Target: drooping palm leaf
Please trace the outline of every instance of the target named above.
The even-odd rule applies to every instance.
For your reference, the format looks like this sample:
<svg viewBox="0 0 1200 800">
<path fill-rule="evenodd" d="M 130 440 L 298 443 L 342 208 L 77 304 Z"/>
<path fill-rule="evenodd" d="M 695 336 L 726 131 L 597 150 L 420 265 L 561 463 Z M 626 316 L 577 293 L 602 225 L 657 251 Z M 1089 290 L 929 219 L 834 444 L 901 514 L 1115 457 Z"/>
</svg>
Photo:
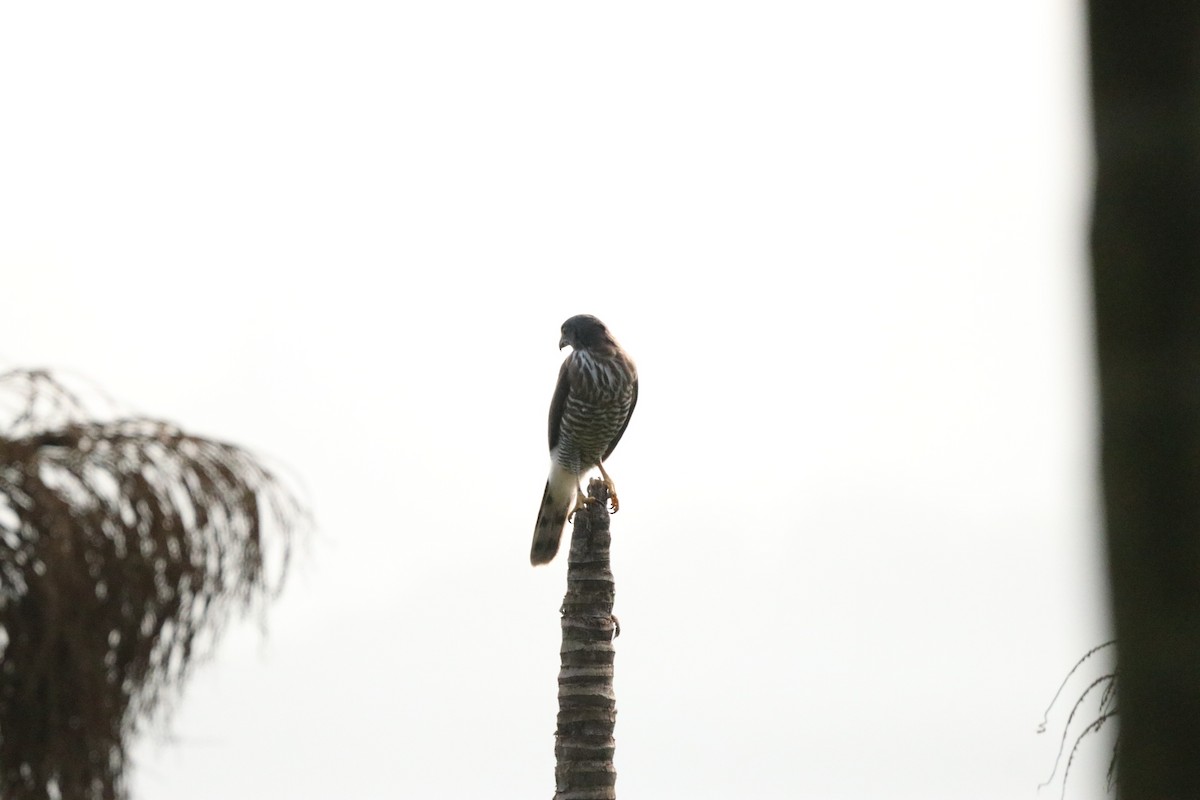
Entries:
<svg viewBox="0 0 1200 800">
<path fill-rule="evenodd" d="M 79 399 L 45 371 L 18 371 L 0 375 L 0 393 L 18 401 L 15 418 L 0 435 L 0 797 L 10 800 L 54 797 L 94 800 L 125 797 L 124 775 L 131 736 L 177 692 L 195 659 L 208 646 L 232 612 L 249 609 L 278 586 L 286 570 L 291 532 L 304 515 L 291 493 L 251 455 L 238 447 L 186 434 L 167 423 L 141 418 L 95 421 L 87 419 Z"/>
</svg>

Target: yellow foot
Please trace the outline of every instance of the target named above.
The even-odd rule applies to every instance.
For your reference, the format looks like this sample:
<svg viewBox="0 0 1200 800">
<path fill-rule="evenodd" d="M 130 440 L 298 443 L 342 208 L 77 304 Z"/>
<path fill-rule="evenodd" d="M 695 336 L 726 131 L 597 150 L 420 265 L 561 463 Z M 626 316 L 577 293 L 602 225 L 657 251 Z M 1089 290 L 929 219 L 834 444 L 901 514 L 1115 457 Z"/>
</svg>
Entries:
<svg viewBox="0 0 1200 800">
<path fill-rule="evenodd" d="M 615 484 L 607 473 L 602 463 L 598 465 L 603 480 L 608 490 L 611 502 L 611 513 L 615 514 L 619 509 L 619 501 L 616 489 Z"/>
<path fill-rule="evenodd" d="M 576 502 L 574 507 L 568 515 L 568 522 L 573 522 L 573 517 L 579 510 L 585 506 L 595 504 L 598 500 L 579 492 L 577 496 Z"/>
<path fill-rule="evenodd" d="M 619 500 L 615 490 L 615 486 L 611 482 L 608 482 L 608 486 L 611 504 L 611 513 L 614 514 L 619 510 Z"/>
</svg>

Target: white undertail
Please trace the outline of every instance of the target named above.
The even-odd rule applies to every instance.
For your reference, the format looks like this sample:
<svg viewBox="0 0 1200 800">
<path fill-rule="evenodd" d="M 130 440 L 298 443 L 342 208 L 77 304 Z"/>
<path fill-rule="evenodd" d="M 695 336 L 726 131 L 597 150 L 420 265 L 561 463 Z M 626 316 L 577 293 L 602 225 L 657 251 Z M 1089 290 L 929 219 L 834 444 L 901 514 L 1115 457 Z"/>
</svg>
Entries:
<svg viewBox="0 0 1200 800">
<path fill-rule="evenodd" d="M 548 564 L 556 555 L 567 519 L 577 495 L 578 485 L 577 477 L 554 461 L 552 453 L 552 461 L 535 528 L 530 556 L 532 565 Z"/>
</svg>

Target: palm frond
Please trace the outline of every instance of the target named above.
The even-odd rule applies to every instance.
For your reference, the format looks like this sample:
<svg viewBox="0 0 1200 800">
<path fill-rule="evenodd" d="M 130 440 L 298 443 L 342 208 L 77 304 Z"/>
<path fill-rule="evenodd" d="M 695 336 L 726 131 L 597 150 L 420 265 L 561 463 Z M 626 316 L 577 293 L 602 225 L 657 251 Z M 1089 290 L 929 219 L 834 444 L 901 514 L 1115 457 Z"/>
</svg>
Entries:
<svg viewBox="0 0 1200 800">
<path fill-rule="evenodd" d="M 1058 772 L 1075 719 L 1094 689 L 1102 687 L 1094 717 L 1073 741 L 1064 770 L 1061 797 L 1065 798 L 1066 787 L 1077 752 L 1085 739 L 1096 733 L 1117 716 L 1117 698 L 1118 672 L 1114 669 L 1092 680 L 1083 690 L 1072 705 L 1063 728 L 1055 761 L 1050 775 L 1038 788 L 1044 788 L 1053 781 Z M 1072 667 L 1063 680 L 1046 710 L 1037 731 L 1040 735 L 1046 731 L 1050 715 L 1070 680 L 1082 666 L 1101 650 L 1114 646 L 1117 641 L 1111 640 L 1088 650 Z M 1115 743 L 1107 774 L 1109 791 L 1114 788 L 1117 768 L 1117 748 Z"/>
<path fill-rule="evenodd" d="M 271 471 L 240 447 L 186 434 L 171 424 L 144 418 L 91 421 L 78 397 L 45 371 L 17 371 L 0 375 L 0 394 L 18 398 L 16 414 L 0 436 L 0 796 L 13 800 L 54 796 L 103 799 L 124 797 L 128 745 L 136 730 L 175 696 L 197 656 L 205 652 L 233 612 L 252 609 L 281 585 L 291 551 L 291 534 L 306 518 L 302 507 Z"/>
</svg>

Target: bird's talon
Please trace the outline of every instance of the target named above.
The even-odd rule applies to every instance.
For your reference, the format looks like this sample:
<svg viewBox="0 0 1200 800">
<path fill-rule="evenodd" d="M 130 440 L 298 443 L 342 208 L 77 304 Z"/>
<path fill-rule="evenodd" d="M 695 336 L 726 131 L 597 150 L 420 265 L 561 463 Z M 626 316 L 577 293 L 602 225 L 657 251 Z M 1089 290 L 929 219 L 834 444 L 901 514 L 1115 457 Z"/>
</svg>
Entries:
<svg viewBox="0 0 1200 800">
<path fill-rule="evenodd" d="M 596 504 L 597 499 L 583 494 L 579 494 L 574 507 L 568 515 L 567 519 L 569 523 L 572 522 L 575 515 L 580 509 L 586 506 Z"/>
</svg>

